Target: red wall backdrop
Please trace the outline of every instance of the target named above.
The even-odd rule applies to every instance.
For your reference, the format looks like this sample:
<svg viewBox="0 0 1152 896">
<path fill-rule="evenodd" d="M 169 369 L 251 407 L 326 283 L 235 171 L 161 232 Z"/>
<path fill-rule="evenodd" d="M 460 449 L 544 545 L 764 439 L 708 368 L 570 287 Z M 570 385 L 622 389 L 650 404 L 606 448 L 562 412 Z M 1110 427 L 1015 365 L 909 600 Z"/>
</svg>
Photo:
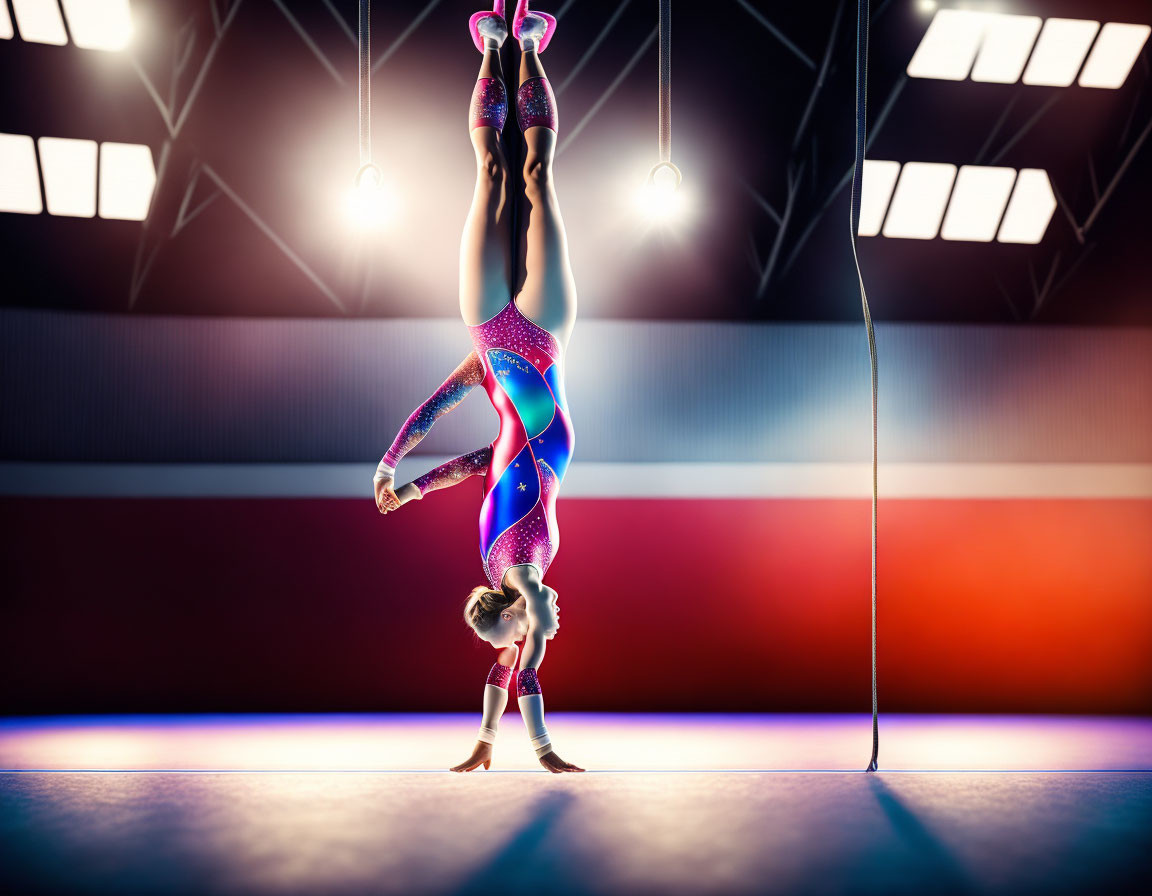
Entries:
<svg viewBox="0 0 1152 896">
<path fill-rule="evenodd" d="M 0 607 L 0 669 L 3 712 L 475 709 L 493 652 L 468 633 L 459 615 L 468 589 L 481 582 L 476 530 L 479 490 L 460 486 L 381 518 L 369 500 L 3 499 L 5 595 Z M 565 499 L 559 506 L 563 543 L 548 580 L 559 591 L 563 625 L 542 670 L 550 708 L 576 710 L 865 710 L 869 705 L 868 503 L 854 500 L 673 500 Z M 1152 712 L 1152 500 L 887 500 L 880 516 L 880 681 L 882 705 L 890 710 Z"/>
</svg>

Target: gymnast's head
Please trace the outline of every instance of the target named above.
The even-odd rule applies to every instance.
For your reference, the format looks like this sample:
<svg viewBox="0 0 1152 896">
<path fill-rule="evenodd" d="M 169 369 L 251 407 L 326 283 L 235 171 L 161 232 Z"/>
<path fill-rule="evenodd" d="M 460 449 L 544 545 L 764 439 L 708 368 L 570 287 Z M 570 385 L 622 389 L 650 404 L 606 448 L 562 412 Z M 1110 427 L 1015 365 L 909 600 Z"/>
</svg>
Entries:
<svg viewBox="0 0 1152 896">
<path fill-rule="evenodd" d="M 528 622 L 524 599 L 515 592 L 511 594 L 484 586 L 477 586 L 470 594 L 465 606 L 464 617 L 466 622 L 480 638 L 497 648 L 509 647 L 527 634 Z"/>
</svg>

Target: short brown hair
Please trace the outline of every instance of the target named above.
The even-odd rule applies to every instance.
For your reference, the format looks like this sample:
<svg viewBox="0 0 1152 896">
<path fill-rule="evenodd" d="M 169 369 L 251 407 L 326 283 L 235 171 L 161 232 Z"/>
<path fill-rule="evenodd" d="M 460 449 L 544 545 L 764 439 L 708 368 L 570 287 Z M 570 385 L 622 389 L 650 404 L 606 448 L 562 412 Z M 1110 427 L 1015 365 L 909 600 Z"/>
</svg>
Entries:
<svg viewBox="0 0 1152 896">
<path fill-rule="evenodd" d="M 503 611 L 515 602 L 516 596 L 509 596 L 504 592 L 481 585 L 472 590 L 465 605 L 464 614 L 465 621 L 476 633 L 481 635 L 489 630 L 495 625 Z"/>
</svg>

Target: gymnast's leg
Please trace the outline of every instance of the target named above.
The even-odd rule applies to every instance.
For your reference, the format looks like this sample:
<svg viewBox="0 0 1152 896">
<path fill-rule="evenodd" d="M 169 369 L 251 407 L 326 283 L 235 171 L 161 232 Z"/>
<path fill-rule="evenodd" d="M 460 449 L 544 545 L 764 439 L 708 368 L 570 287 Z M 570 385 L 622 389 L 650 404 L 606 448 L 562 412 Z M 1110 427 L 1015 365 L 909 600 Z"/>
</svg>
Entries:
<svg viewBox="0 0 1152 896">
<path fill-rule="evenodd" d="M 553 163 L 557 142 L 556 101 L 541 63 L 533 33 L 540 33 L 541 27 L 533 28 L 535 16 L 529 15 L 520 33 L 522 50 L 517 97 L 517 115 L 526 145 L 523 173 L 525 198 L 528 208 L 527 225 L 522 234 L 521 255 L 524 259 L 523 280 L 517 295 L 517 305 L 525 315 L 566 342 L 576 315 L 576 288 L 570 265 L 566 235 L 553 178 Z"/>
<path fill-rule="evenodd" d="M 507 304 L 511 296 L 510 221 L 511 210 L 508 198 L 508 177 L 507 162 L 500 144 L 500 134 L 507 114 L 507 96 L 501 73 L 499 49 L 508 31 L 502 17 L 492 14 L 480 20 L 476 35 L 483 43 L 483 56 L 469 114 L 469 127 L 477 165 L 474 195 L 462 233 L 459 269 L 459 292 L 461 313 L 466 325 L 476 325 L 493 316 Z"/>
</svg>

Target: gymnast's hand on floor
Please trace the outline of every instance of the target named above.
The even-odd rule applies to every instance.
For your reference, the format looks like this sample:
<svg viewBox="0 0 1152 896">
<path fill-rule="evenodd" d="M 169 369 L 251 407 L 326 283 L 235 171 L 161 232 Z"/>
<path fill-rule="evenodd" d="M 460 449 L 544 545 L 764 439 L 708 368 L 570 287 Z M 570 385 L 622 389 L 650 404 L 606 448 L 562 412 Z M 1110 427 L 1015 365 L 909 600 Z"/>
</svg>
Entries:
<svg viewBox="0 0 1152 896">
<path fill-rule="evenodd" d="M 558 774 L 569 772 L 584 772 L 584 769 L 564 761 L 553 751 L 542 755 L 539 760 L 543 767 L 553 773 Z"/>
<path fill-rule="evenodd" d="M 451 771 L 460 773 L 473 771 L 483 765 L 486 770 L 491 766 L 492 752 L 492 745 L 478 740 L 471 755 L 465 762 L 451 768 Z"/>
</svg>

